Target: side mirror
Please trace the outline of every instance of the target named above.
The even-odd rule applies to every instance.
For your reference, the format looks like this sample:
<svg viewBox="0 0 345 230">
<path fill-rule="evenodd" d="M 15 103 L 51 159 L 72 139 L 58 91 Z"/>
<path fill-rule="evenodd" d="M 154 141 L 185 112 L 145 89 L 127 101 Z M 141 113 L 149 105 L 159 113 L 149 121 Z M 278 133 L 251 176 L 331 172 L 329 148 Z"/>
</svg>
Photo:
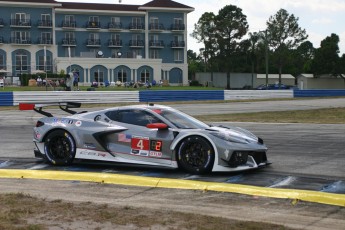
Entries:
<svg viewBox="0 0 345 230">
<path fill-rule="evenodd" d="M 150 123 L 152 124 L 147 124 L 146 126 L 147 128 L 152 129 L 164 130 L 168 129 L 168 126 L 166 124 L 162 123 Z"/>
</svg>

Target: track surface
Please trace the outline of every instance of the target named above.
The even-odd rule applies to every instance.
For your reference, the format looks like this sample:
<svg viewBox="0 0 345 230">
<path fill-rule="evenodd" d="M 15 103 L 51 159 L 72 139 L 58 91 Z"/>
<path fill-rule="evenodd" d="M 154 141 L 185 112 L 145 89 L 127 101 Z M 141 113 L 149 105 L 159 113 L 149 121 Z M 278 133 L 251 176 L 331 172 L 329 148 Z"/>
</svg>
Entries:
<svg viewBox="0 0 345 230">
<path fill-rule="evenodd" d="M 52 167 L 33 158 L 32 147 L 32 127 L 39 115 L 33 112 L 2 111 L 0 117 L 1 134 L 0 143 L 0 168 L 32 169 L 45 170 L 89 171 L 146 176 L 174 178 L 251 185 L 266 187 L 301 189 L 345 194 L 345 167 L 343 167 L 345 160 L 345 125 L 303 124 L 269 124 L 247 123 L 231 123 L 231 125 L 237 125 L 247 129 L 264 139 L 269 149 L 268 158 L 273 164 L 266 168 L 244 173 L 213 173 L 209 175 L 199 176 L 186 174 L 178 170 L 169 170 L 156 168 L 118 165 L 98 165 L 83 163 L 74 164 L 70 167 Z M 217 104 L 212 104 L 212 109 L 200 109 L 200 105 L 178 105 L 172 106 L 193 114 L 202 114 L 206 111 L 228 111 L 229 107 L 235 111 L 246 106 L 248 109 L 260 107 L 261 110 L 270 110 L 276 107 L 267 102 L 245 103 Z M 296 101 L 300 110 L 310 108 L 310 104 L 315 104 L 311 107 L 328 107 L 332 103 L 339 107 L 345 99 L 327 99 L 326 101 L 320 100 L 308 100 Z M 284 101 L 272 103 L 284 103 Z M 289 104 L 295 101 L 288 101 Z"/>
</svg>

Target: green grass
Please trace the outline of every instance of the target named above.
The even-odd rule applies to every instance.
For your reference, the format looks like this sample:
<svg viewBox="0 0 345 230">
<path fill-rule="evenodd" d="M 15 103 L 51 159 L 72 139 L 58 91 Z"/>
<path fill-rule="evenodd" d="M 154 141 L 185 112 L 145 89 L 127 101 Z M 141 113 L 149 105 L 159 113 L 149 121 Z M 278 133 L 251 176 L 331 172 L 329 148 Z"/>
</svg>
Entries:
<svg viewBox="0 0 345 230">
<path fill-rule="evenodd" d="M 199 116 L 194 116 L 199 119 L 210 122 L 210 121 L 217 122 L 245 122 L 278 123 L 308 123 L 331 124 L 345 124 L 345 108 L 328 108 L 324 109 L 305 110 L 287 111 L 282 111 L 262 112 L 250 113 L 228 114 L 207 115 Z"/>
</svg>

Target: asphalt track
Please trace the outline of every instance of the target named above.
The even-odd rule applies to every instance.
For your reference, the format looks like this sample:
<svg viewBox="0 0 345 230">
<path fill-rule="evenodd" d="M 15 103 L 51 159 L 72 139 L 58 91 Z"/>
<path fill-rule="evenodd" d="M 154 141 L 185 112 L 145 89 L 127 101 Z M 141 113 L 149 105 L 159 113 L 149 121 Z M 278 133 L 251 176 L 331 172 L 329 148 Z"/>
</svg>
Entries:
<svg viewBox="0 0 345 230">
<path fill-rule="evenodd" d="M 97 165 L 84 162 L 75 164 L 70 167 L 52 167 L 33 158 L 32 147 L 32 126 L 39 115 L 32 112 L 1 111 L 0 118 L 1 135 L 0 142 L 0 177 L 7 178 L 15 178 L 64 179 L 87 181 L 158 187 L 209 190 L 233 192 L 254 195 L 302 200 L 336 205 L 345 206 L 345 170 L 344 166 L 345 158 L 344 125 L 300 124 L 268 124 L 244 123 L 234 124 L 248 129 L 265 140 L 266 144 L 269 148 L 268 157 L 273 164 L 267 168 L 243 173 L 213 173 L 209 175 L 200 176 L 190 175 L 178 170 L 171 170 L 149 167 L 142 167 L 123 165 L 111 165 L 107 164 Z M 272 104 L 264 102 L 259 105 L 245 102 L 231 104 L 231 110 L 237 111 L 236 106 L 260 107 L 261 110 L 270 110 Z M 202 114 L 204 110 L 198 105 L 175 105 L 181 110 L 194 114 Z M 345 100 L 337 99 L 338 104 L 320 100 L 327 106 L 341 107 Z M 212 104 L 212 109 L 206 111 L 224 111 L 224 104 Z M 309 108 L 315 101 L 302 100 Z M 297 106 L 301 109 L 307 109 L 302 106 Z"/>
</svg>

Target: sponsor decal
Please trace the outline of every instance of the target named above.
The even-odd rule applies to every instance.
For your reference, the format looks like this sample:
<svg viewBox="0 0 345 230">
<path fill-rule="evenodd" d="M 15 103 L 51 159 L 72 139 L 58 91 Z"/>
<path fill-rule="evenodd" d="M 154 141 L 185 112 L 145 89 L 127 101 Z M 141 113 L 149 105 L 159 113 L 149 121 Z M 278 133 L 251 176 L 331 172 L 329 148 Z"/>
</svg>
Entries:
<svg viewBox="0 0 345 230">
<path fill-rule="evenodd" d="M 84 150 L 80 151 L 81 156 L 82 155 L 95 156 L 101 157 L 105 157 L 108 155 L 105 153 L 100 152 L 89 150 Z"/>
<path fill-rule="evenodd" d="M 132 136 L 128 134 L 120 133 L 118 135 L 118 140 L 119 142 L 123 142 L 127 143 L 131 142 L 131 140 Z"/>
<path fill-rule="evenodd" d="M 82 122 L 80 121 L 76 121 L 75 124 L 78 128 L 79 127 L 82 125 Z"/>
<path fill-rule="evenodd" d="M 149 154 L 149 152 L 144 150 L 141 150 L 139 153 L 140 156 L 148 156 Z"/>
<path fill-rule="evenodd" d="M 53 123 L 58 124 L 73 124 L 73 120 L 68 119 L 64 119 L 54 118 L 53 121 Z"/>
<path fill-rule="evenodd" d="M 84 143 L 84 148 L 91 149 L 95 149 L 96 147 L 96 145 L 92 143 Z"/>
<path fill-rule="evenodd" d="M 154 157 L 161 158 L 162 156 L 162 152 L 150 151 L 149 155 L 150 157 Z"/>
<path fill-rule="evenodd" d="M 39 132 L 35 132 L 34 137 L 34 138 L 38 140 L 39 139 L 41 138 L 41 134 Z"/>
</svg>

